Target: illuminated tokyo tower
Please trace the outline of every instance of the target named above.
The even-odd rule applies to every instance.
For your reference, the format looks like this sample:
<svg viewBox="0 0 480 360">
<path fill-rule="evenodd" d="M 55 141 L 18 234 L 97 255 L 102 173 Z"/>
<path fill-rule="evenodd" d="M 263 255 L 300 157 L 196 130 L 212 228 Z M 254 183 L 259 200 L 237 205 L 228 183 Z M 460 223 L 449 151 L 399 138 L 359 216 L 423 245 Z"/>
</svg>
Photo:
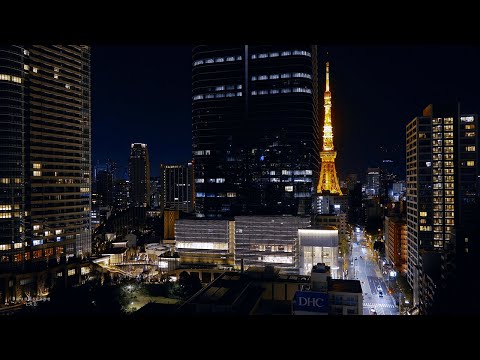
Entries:
<svg viewBox="0 0 480 360">
<path fill-rule="evenodd" d="M 335 160 L 337 153 L 334 149 L 333 140 L 333 132 L 331 116 L 331 95 L 329 83 L 329 61 L 326 64 L 326 87 L 324 95 L 324 101 L 325 115 L 323 131 L 323 151 L 320 152 L 321 162 L 321 167 L 319 180 L 317 188 L 317 194 L 327 193 L 329 192 L 333 195 L 342 195 L 337 176 L 335 165 Z"/>
</svg>

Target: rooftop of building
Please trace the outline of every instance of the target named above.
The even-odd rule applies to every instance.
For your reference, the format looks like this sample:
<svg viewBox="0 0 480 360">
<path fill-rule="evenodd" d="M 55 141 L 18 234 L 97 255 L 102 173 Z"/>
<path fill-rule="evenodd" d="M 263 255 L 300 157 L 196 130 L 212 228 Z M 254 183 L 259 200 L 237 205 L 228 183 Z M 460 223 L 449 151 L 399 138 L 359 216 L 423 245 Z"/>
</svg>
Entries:
<svg viewBox="0 0 480 360">
<path fill-rule="evenodd" d="M 330 266 L 326 265 L 323 263 L 319 263 L 316 265 L 314 265 L 311 272 L 314 273 L 329 273 L 330 271 Z"/>
<path fill-rule="evenodd" d="M 228 271 L 218 277 L 207 286 L 195 294 L 179 308 L 179 313 L 231 313 L 247 315 L 252 311 L 259 300 L 264 289 L 253 282 L 246 276 L 241 273 Z"/>
<path fill-rule="evenodd" d="M 329 278 L 328 281 L 328 291 L 331 292 L 357 293 L 362 294 L 362 290 L 360 281 L 358 280 L 353 280 L 333 279 Z"/>
</svg>

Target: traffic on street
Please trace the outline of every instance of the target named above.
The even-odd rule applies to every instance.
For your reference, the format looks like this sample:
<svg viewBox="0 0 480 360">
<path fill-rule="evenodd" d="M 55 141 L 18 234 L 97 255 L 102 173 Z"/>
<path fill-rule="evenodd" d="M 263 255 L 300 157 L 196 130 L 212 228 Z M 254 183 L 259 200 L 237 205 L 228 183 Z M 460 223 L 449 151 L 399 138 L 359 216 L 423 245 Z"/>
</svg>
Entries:
<svg viewBox="0 0 480 360">
<path fill-rule="evenodd" d="M 363 294 L 364 315 L 399 315 L 399 310 L 394 299 L 389 293 L 376 259 L 372 249 L 368 246 L 363 233 L 358 227 L 354 230 L 351 243 L 351 247 L 349 268 L 347 278 L 360 280 L 362 288 Z"/>
</svg>

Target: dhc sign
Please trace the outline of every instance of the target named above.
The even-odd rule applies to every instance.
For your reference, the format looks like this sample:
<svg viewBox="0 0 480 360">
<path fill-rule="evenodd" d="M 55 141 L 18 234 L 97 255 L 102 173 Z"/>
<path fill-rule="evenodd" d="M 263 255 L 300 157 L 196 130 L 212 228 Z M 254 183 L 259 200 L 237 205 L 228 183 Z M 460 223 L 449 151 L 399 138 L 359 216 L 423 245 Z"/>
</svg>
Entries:
<svg viewBox="0 0 480 360">
<path fill-rule="evenodd" d="M 319 292 L 309 291 L 297 291 L 294 297 L 293 304 L 293 310 L 296 311 L 318 312 L 327 313 L 328 311 L 328 294 Z"/>
</svg>

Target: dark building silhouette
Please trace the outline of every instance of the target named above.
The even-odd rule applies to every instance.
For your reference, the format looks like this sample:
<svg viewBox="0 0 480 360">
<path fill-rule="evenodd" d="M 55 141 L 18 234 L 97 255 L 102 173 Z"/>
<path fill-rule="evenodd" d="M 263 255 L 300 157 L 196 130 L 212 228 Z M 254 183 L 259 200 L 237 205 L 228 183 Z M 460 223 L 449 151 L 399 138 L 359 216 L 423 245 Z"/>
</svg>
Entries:
<svg viewBox="0 0 480 360">
<path fill-rule="evenodd" d="M 113 175 L 110 171 L 106 170 L 102 170 L 97 173 L 96 188 L 99 204 L 99 206 L 105 207 L 108 206 L 113 206 Z"/>
<path fill-rule="evenodd" d="M 318 180 L 319 164 L 320 129 L 318 115 L 318 89 L 317 46 L 294 44 L 290 45 L 243 45 L 221 46 L 199 45 L 192 49 L 192 147 L 195 166 L 196 203 L 195 207 L 198 215 L 211 217 L 240 214 L 309 214 L 311 197 Z"/>
<path fill-rule="evenodd" d="M 12 271 L 16 273 L 26 273 L 44 267 L 48 260 L 67 255 L 88 255 L 91 251 L 91 223 L 90 219 L 91 173 L 90 68 L 90 47 L 82 45 L 2 45 L 0 49 L 0 274 L 6 276 Z M 22 285 L 16 282 L 16 278 L 0 279 L 0 302 L 22 291 Z"/>
<path fill-rule="evenodd" d="M 134 207 L 150 207 L 150 167 L 147 144 L 137 143 L 133 143 L 131 146 L 131 151 L 129 161 L 129 173 L 130 195 L 130 205 Z"/>
<path fill-rule="evenodd" d="M 194 193 L 195 189 L 194 182 L 194 171 L 192 161 L 184 165 L 179 164 L 171 165 L 162 164 L 161 167 L 162 189 L 162 204 L 165 209 L 176 210 L 189 213 L 194 211 Z"/>
</svg>

